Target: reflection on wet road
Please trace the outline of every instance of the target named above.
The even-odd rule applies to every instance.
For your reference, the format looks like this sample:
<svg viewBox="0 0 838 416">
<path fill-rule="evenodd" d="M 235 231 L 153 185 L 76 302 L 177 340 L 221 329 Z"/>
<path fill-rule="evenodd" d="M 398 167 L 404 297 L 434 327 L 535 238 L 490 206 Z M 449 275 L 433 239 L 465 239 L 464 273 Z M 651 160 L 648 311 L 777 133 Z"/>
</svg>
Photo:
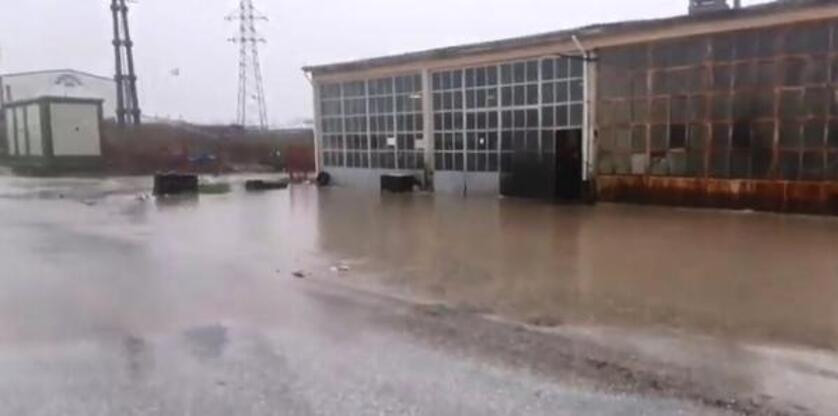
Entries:
<svg viewBox="0 0 838 416">
<path fill-rule="evenodd" d="M 371 313 L 335 302 L 318 302 L 302 294 L 297 286 L 322 279 L 435 301 L 565 331 L 602 325 L 629 333 L 654 328 L 712 335 L 729 343 L 752 341 L 833 349 L 838 347 L 838 223 L 837 219 L 623 206 L 557 206 L 519 200 L 467 199 L 420 195 L 395 196 L 301 186 L 280 192 L 252 195 L 239 193 L 157 201 L 147 196 L 148 180 L 44 180 L 3 178 L 0 182 L 0 373 L 16 376 L 0 377 L 0 399 L 19 414 L 30 413 L 43 397 L 57 397 L 42 414 L 114 414 L 131 405 L 140 414 L 183 414 L 197 404 L 192 414 L 269 414 L 277 406 L 287 406 L 289 414 L 400 414 L 520 414 L 520 406 L 531 405 L 528 414 L 556 414 L 556 408 L 574 414 L 598 402 L 597 414 L 617 414 L 634 406 L 647 414 L 671 414 L 688 408 L 683 403 L 571 394 L 546 381 L 428 350 L 387 331 L 368 326 Z M 86 387 L 93 396 L 121 395 L 115 402 L 92 412 L 84 400 Z M 832 373 L 801 358 L 801 370 L 825 379 Z M 748 389 L 779 391 L 769 376 L 761 387 L 748 382 Z M 250 410 L 233 412 L 225 400 L 253 405 Z M 506 389 L 495 401 L 486 401 L 486 393 Z M 436 373 L 446 377 L 440 388 L 433 386 Z M 251 396 L 238 390 L 262 386 Z M 69 374 L 80 374 L 75 382 L 64 382 Z M 454 402 L 466 396 L 467 409 Z M 386 358 L 374 353 L 390 347 Z M 299 270 L 309 279 L 292 278 Z M 415 390 L 398 387 L 415 383 Z"/>
</svg>

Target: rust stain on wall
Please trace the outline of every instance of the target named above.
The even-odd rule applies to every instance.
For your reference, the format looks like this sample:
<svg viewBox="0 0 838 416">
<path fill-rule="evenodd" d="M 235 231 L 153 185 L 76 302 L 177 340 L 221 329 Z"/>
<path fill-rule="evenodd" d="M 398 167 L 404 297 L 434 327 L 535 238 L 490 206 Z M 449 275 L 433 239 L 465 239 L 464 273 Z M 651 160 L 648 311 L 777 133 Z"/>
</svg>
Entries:
<svg viewBox="0 0 838 416">
<path fill-rule="evenodd" d="M 600 200 L 606 201 L 679 206 L 738 209 L 750 209 L 765 211 L 838 215 L 838 182 L 812 182 L 756 180 L 729 180 L 698 178 L 683 178 L 618 175 L 598 176 L 597 187 Z"/>
</svg>

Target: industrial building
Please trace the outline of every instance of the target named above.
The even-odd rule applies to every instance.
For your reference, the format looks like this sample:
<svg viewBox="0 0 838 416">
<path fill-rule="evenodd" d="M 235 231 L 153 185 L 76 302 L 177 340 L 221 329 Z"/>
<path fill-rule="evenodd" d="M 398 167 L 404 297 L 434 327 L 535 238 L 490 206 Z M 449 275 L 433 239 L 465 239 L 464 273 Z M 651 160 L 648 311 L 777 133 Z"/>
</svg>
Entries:
<svg viewBox="0 0 838 416">
<path fill-rule="evenodd" d="M 337 184 L 377 188 L 381 174 L 392 172 L 410 173 L 436 192 L 572 199 L 590 199 L 791 211 L 838 212 L 838 2 L 825 0 L 786 0 L 742 8 L 719 0 L 693 0 L 683 5 L 689 14 L 670 18 L 602 24 L 530 36 L 336 64 L 306 67 L 314 85 L 319 170 L 328 172 Z"/>
</svg>

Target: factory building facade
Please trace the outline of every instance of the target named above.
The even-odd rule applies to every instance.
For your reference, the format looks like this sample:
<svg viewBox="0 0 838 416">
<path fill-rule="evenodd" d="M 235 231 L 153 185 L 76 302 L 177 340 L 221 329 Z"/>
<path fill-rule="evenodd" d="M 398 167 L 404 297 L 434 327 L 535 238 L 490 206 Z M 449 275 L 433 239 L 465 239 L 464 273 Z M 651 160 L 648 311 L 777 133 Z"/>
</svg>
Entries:
<svg viewBox="0 0 838 416">
<path fill-rule="evenodd" d="M 694 1 L 689 15 L 663 19 L 605 24 L 520 38 L 307 68 L 315 86 L 318 164 L 337 184 L 377 188 L 380 175 L 387 172 L 411 173 L 437 192 L 571 199 L 588 199 L 811 212 L 838 212 L 838 2 L 822 0 L 778 1 L 744 8 L 730 8 L 715 0 L 705 11 Z"/>
</svg>

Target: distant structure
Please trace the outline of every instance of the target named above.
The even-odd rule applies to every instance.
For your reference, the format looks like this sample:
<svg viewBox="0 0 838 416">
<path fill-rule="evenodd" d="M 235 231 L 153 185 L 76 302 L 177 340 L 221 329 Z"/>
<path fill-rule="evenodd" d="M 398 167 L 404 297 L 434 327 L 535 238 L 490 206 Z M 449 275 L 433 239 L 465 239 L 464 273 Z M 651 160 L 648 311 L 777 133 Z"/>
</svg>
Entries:
<svg viewBox="0 0 838 416">
<path fill-rule="evenodd" d="M 122 126 L 129 124 L 139 125 L 141 121 L 141 111 L 139 107 L 136 84 L 137 78 L 135 72 L 133 53 L 133 44 L 130 34 L 128 18 L 128 8 L 125 0 L 112 0 L 111 8 L 113 17 L 113 29 L 114 35 L 113 44 L 115 52 L 115 80 L 117 87 L 117 102 L 116 115 L 118 124 Z"/>
<path fill-rule="evenodd" d="M 264 130 L 268 128 L 267 114 L 258 45 L 267 41 L 256 31 L 256 21 L 266 21 L 267 17 L 263 16 L 254 8 L 252 0 L 241 0 L 237 11 L 226 17 L 228 21 L 239 20 L 239 30 L 237 36 L 227 39 L 231 42 L 239 44 L 239 71 L 237 109 L 237 123 L 243 127 L 254 126 L 249 121 L 249 106 L 255 105 L 258 116 L 258 128 Z"/>
</svg>

